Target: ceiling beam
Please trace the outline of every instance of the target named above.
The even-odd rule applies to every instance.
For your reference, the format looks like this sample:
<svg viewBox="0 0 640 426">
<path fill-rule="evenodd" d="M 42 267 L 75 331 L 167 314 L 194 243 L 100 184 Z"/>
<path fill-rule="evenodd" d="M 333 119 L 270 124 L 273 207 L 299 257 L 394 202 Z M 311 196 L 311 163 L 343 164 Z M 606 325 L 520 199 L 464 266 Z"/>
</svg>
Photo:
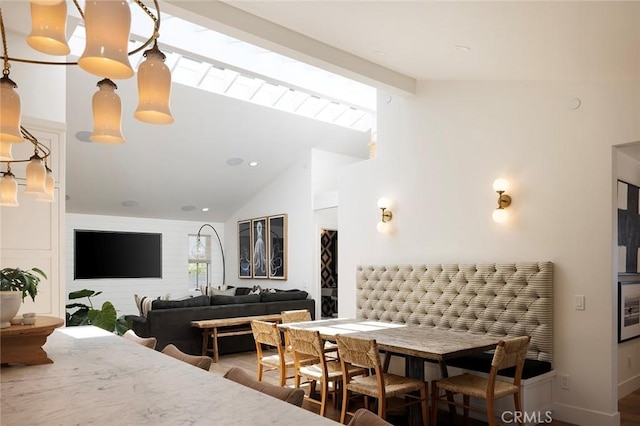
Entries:
<svg viewBox="0 0 640 426">
<path fill-rule="evenodd" d="M 389 92 L 407 95 L 414 94 L 416 89 L 415 79 L 329 45 L 219 1 L 168 0 L 162 3 L 161 9 L 172 15 L 177 16 L 208 28 L 310 64 L 318 67 Z"/>
</svg>

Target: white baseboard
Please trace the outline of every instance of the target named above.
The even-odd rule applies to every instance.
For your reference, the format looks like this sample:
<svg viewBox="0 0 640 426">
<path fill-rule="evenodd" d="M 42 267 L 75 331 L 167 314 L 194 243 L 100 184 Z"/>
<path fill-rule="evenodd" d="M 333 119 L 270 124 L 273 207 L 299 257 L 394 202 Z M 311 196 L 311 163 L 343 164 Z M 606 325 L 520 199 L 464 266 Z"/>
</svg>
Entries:
<svg viewBox="0 0 640 426">
<path fill-rule="evenodd" d="M 580 407 L 571 406 L 557 403 L 553 403 L 553 419 L 582 426 L 620 426 L 620 413 L 616 411 L 615 413 L 606 413 L 587 409 Z"/>
<path fill-rule="evenodd" d="M 640 388 L 640 374 L 630 378 L 618 384 L 618 400 L 629 394 Z"/>
</svg>

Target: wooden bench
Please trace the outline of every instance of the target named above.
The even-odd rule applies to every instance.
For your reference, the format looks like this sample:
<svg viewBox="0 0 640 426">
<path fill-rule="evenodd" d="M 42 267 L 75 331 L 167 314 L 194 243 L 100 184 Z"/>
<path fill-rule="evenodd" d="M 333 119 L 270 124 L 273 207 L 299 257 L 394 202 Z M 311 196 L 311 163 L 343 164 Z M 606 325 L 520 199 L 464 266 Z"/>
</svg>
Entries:
<svg viewBox="0 0 640 426">
<path fill-rule="evenodd" d="M 218 347 L 218 338 L 222 337 L 243 335 L 252 334 L 251 326 L 251 322 L 255 320 L 271 322 L 281 322 L 281 314 L 264 315 L 203 320 L 191 321 L 191 326 L 203 329 L 202 354 L 206 356 L 209 352 L 213 352 L 213 362 L 217 363 L 219 358 Z M 212 349 L 209 349 L 209 338 L 212 338 Z"/>
</svg>

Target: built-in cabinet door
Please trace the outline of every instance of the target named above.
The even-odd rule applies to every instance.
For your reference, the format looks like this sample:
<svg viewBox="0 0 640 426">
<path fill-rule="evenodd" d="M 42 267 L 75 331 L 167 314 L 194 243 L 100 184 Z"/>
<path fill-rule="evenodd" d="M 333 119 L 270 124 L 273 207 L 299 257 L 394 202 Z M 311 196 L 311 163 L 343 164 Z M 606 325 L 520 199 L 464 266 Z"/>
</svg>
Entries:
<svg viewBox="0 0 640 426">
<path fill-rule="evenodd" d="M 66 301 L 64 279 L 64 227 L 65 207 L 64 174 L 65 133 L 62 126 L 38 120 L 23 120 L 23 126 L 52 151 L 48 164 L 56 178 L 55 189 L 55 199 L 53 203 L 37 201 L 35 197 L 24 192 L 26 186 L 25 163 L 12 163 L 11 168 L 18 182 L 18 207 L 0 207 L 0 267 L 18 267 L 25 269 L 36 267 L 44 271 L 48 278 L 40 283 L 35 302 L 27 297 L 19 312 L 31 312 L 64 318 Z M 29 158 L 33 153 L 33 145 L 28 142 L 13 145 L 13 155 L 15 159 Z M 6 172 L 6 163 L 1 163 L 1 170 Z"/>
</svg>

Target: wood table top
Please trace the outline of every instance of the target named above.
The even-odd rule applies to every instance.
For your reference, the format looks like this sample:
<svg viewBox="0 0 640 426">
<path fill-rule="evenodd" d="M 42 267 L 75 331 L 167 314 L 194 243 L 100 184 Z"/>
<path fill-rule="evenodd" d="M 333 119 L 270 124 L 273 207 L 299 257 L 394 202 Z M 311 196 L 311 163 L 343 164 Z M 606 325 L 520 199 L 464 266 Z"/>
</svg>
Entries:
<svg viewBox="0 0 640 426">
<path fill-rule="evenodd" d="M 249 323 L 254 320 L 270 322 L 277 322 L 281 320 L 281 314 L 268 314 L 266 315 L 226 318 L 203 320 L 197 320 L 191 321 L 191 326 L 199 328 L 207 328 L 231 326 L 245 324 Z"/>
<path fill-rule="evenodd" d="M 283 329 L 290 328 L 288 327 L 318 330 L 323 338 L 330 340 L 339 334 L 346 334 L 350 336 L 376 340 L 379 348 L 392 352 L 437 361 L 441 361 L 494 349 L 500 339 L 491 336 L 440 329 L 430 327 L 378 321 L 347 319 L 331 319 L 326 320 L 284 324 L 278 326 Z"/>
<path fill-rule="evenodd" d="M 0 329 L 0 338 L 12 337 L 20 335 L 37 334 L 42 334 L 43 330 L 56 328 L 64 325 L 64 320 L 56 317 L 42 316 L 36 316 L 36 323 L 32 325 L 12 325 L 6 328 Z"/>
</svg>

